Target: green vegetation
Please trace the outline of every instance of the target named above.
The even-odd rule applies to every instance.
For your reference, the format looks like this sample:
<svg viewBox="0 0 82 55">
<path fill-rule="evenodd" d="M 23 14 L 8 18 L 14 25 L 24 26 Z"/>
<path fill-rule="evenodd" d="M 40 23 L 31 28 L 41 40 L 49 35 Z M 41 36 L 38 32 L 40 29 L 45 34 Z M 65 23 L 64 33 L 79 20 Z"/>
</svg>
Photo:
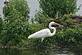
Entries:
<svg viewBox="0 0 82 55">
<path fill-rule="evenodd" d="M 39 4 L 40 2 L 40 6 L 45 13 L 50 17 L 55 18 L 58 14 L 58 17 L 61 17 L 65 14 L 75 13 L 76 9 L 76 0 L 40 0 Z"/>
<path fill-rule="evenodd" d="M 76 46 L 78 47 L 82 45 L 82 36 L 81 35 L 82 35 L 82 32 L 81 29 L 82 29 L 82 22 L 79 22 L 76 19 L 73 19 L 71 18 L 73 16 L 73 14 L 65 15 L 61 18 L 60 19 L 54 19 L 54 21 L 64 26 L 64 28 L 57 28 L 57 32 L 56 32 L 56 35 L 53 36 L 53 37 L 50 37 L 50 38 L 45 38 L 44 43 L 42 43 L 42 47 L 43 45 L 47 47 L 47 46 L 53 46 L 54 47 L 54 44 L 56 47 L 61 47 L 62 48 L 63 47 L 64 48 L 64 47 L 67 47 L 68 48 L 76 47 Z M 48 20 L 50 21 L 49 19 L 51 18 L 48 19 L 48 20 L 46 19 L 46 22 L 44 24 L 47 24 L 48 25 L 47 23 L 48 23 Z M 40 19 L 41 19 L 41 17 L 43 18 L 43 17 L 40 15 Z M 35 44 L 37 46 L 39 42 L 38 43 L 36 42 L 37 44 Z M 47 27 L 47 26 L 44 26 L 44 27 Z M 35 43 L 34 41 L 33 42 Z M 45 18 L 45 17 L 44 18 Z M 44 22 L 44 21 L 43 21 Z M 38 41 L 39 41 L 39 40 Z M 41 45 L 40 46 L 41 46 Z"/>
<path fill-rule="evenodd" d="M 26 1 L 24 0 L 19 1 L 21 0 L 9 0 L 11 1 L 7 4 L 8 5 L 4 7 L 4 13 L 5 17 L 3 23 L 3 25 L 2 34 L 0 38 L 0 42 L 2 45 L 13 46 L 18 46 L 22 44 L 27 37 L 28 37 L 29 33 L 27 30 L 28 30 L 28 20 L 29 16 L 28 18 L 29 9 Z"/>
<path fill-rule="evenodd" d="M 81 35 L 82 35 L 81 31 L 82 32 L 81 30 L 82 26 L 81 27 L 82 23 L 77 21 L 76 19 L 72 19 L 72 15 L 73 17 L 76 11 L 77 11 L 76 0 L 40 0 L 39 2 L 40 4 L 41 9 L 42 7 L 42 13 L 39 14 L 42 14 L 45 16 L 41 16 L 42 15 L 38 15 L 38 20 L 41 20 L 39 21 L 37 22 L 43 23 L 44 22 L 45 23 L 49 23 L 47 22 L 51 20 L 49 19 L 52 19 L 56 22 L 63 25 L 65 27 L 61 29 L 59 28 L 58 27 L 57 31 L 56 35 L 50 38 L 47 38 L 43 41 L 50 46 L 50 45 L 53 46 L 55 45 L 61 47 L 69 47 L 78 46 L 82 44 L 82 40 L 81 42 L 82 38 Z M 43 20 L 43 22 L 40 21 L 43 19 L 43 17 L 47 20 L 46 21 Z M 46 18 L 44 17 L 47 17 L 47 19 Z M 45 15 L 44 14 L 46 14 L 46 16 Z M 37 19 L 37 16 L 36 17 Z"/>
<path fill-rule="evenodd" d="M 0 45 L 5 46 L 9 46 L 26 47 L 30 46 L 28 47 L 44 47 L 42 46 L 50 47 L 48 46 L 53 47 L 55 46 L 60 47 L 65 47 L 70 48 L 68 47 L 78 46 L 82 45 L 82 22 L 78 22 L 77 20 L 71 18 L 77 9 L 76 8 L 76 0 L 56 0 L 58 1 L 54 0 L 42 0 L 38 1 L 40 2 L 40 5 L 42 9 L 43 10 L 39 12 L 35 15 L 35 19 L 34 19 L 32 24 L 30 24 L 28 23 L 29 15 L 28 17 L 29 11 L 29 9 L 26 1 L 24 0 L 9 0 L 11 1 L 7 4 L 8 5 L 4 7 L 4 19 L 3 21 L 0 17 Z M 29 35 L 35 32 L 48 27 L 48 23 L 52 21 L 53 20 L 58 23 L 64 26 L 64 28 L 60 29 L 62 28 L 58 28 L 56 34 L 57 35 L 53 35 L 55 36 L 49 38 L 45 38 L 43 42 L 41 42 L 41 39 L 31 39 L 29 40 L 27 39 Z M 57 15 L 58 13 L 58 19 L 56 19 Z M 37 23 L 34 23 L 35 22 Z"/>
</svg>

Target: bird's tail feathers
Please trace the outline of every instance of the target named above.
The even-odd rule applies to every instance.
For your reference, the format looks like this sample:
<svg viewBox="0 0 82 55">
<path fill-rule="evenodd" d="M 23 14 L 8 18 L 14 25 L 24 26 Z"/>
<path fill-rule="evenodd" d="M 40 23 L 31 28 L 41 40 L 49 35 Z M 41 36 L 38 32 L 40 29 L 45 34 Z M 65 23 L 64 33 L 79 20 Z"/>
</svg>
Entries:
<svg viewBox="0 0 82 55">
<path fill-rule="evenodd" d="M 29 39 L 33 36 L 29 35 L 31 36 L 28 36 L 28 40 Z"/>
</svg>

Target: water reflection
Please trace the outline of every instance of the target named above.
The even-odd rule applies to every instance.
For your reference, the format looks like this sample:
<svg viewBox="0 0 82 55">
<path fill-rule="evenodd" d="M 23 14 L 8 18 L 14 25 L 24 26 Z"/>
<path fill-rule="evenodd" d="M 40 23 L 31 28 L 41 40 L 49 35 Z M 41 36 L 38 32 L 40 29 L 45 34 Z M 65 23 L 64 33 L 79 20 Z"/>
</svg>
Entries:
<svg viewBox="0 0 82 55">
<path fill-rule="evenodd" d="M 61 50 L 55 49 L 57 50 L 53 49 L 44 49 L 32 48 L 28 49 L 30 48 L 26 49 L 22 49 L 14 48 L 0 48 L 0 55 L 77 55 L 79 54 L 74 54 L 74 53 L 67 50 Z"/>
<path fill-rule="evenodd" d="M 13 49 L 7 48 L 0 48 L 0 55 L 20 55 L 19 50 L 18 50 L 14 48 Z"/>
</svg>

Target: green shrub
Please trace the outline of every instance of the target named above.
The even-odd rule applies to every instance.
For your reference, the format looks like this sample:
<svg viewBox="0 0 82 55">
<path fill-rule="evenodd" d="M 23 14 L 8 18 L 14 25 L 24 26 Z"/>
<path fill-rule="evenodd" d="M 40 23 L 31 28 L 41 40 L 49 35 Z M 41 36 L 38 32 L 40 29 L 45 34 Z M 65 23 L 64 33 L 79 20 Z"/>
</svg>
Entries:
<svg viewBox="0 0 82 55">
<path fill-rule="evenodd" d="M 2 35 L 0 43 L 3 45 L 5 45 L 14 46 L 12 45 L 17 46 L 21 45 L 25 42 L 23 41 L 26 40 L 29 34 L 28 27 L 29 29 L 28 18 L 29 18 L 28 15 L 29 11 L 27 3 L 25 0 L 9 0 L 11 1 L 7 4 L 8 5 L 4 7 L 4 14 L 5 18 L 4 16 L 3 26 Z"/>
<path fill-rule="evenodd" d="M 55 16 L 61 17 L 65 14 L 75 13 L 77 9 L 76 4 L 76 0 L 40 0 L 40 2 L 39 0 L 40 6 L 42 9 L 49 17 L 53 18 L 57 17 Z"/>
</svg>

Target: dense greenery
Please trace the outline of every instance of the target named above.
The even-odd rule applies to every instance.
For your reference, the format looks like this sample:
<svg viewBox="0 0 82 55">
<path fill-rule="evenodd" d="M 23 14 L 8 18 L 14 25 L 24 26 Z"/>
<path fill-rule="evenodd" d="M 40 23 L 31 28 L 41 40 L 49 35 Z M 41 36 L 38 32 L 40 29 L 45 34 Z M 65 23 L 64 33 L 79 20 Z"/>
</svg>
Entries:
<svg viewBox="0 0 82 55">
<path fill-rule="evenodd" d="M 57 31 L 56 35 L 54 35 L 54 36 L 50 38 L 46 38 L 44 41 L 45 44 L 42 45 L 50 46 L 54 46 L 55 45 L 61 47 L 68 47 L 72 46 L 70 47 L 74 46 L 78 46 L 82 44 L 82 40 L 81 42 L 82 38 L 81 35 L 82 35 L 81 31 L 82 33 L 81 29 L 82 27 L 82 23 L 75 19 L 72 19 L 73 13 L 74 15 L 77 9 L 76 6 L 76 0 L 40 0 L 39 2 L 40 4 L 41 9 L 42 7 L 42 11 L 38 13 L 35 17 L 36 17 L 36 21 L 38 21 L 38 23 L 42 24 L 46 25 L 44 24 L 49 25 L 47 24 L 51 21 L 49 20 L 52 20 L 58 23 L 63 25 L 65 27 L 61 29 L 62 28 L 58 28 Z M 48 26 L 43 26 L 43 27 L 47 27 Z M 55 19 L 58 18 L 60 19 Z M 35 45 L 37 45 L 36 43 Z"/>
<path fill-rule="evenodd" d="M 4 13 L 5 17 L 12 18 L 10 17 L 15 16 L 15 14 L 19 13 L 19 14 L 25 18 L 28 17 L 29 9 L 27 3 L 27 1 L 23 0 L 10 0 L 8 4 L 5 5 L 3 13 Z"/>
<path fill-rule="evenodd" d="M 0 16 L 0 34 L 2 30 L 2 20 Z"/>
<path fill-rule="evenodd" d="M 29 19 L 28 15 L 29 11 L 27 3 L 25 0 L 10 0 L 10 1 L 4 8 L 4 14 L 5 18 L 4 16 L 3 27 L 2 34 L 0 38 L 0 43 L 3 45 L 11 45 L 11 46 L 15 45 L 16 46 L 22 44 L 24 41 L 28 36 L 29 32 L 27 31 L 28 29 L 28 17 Z"/>
<path fill-rule="evenodd" d="M 53 37 L 49 38 L 45 38 L 44 43 L 44 45 L 42 42 L 43 45 L 48 46 L 52 46 L 56 45 L 56 47 L 69 47 L 70 48 L 71 47 L 78 46 L 82 45 L 82 40 L 81 42 L 82 38 L 82 30 L 81 32 L 82 26 L 82 22 L 79 22 L 78 20 L 70 18 L 74 15 L 72 14 L 68 14 L 70 15 L 64 15 L 62 18 L 58 19 L 56 19 L 52 20 L 64 26 L 63 28 L 57 28 L 56 36 L 55 34 Z M 44 17 L 40 15 L 39 14 L 38 17 L 40 16 L 40 18 L 39 20 L 42 21 L 40 19 L 42 18 Z M 47 19 L 46 18 L 45 24 L 48 23 Z M 51 18 L 48 17 L 49 22 L 50 21 L 49 19 Z M 41 12 L 41 14 L 42 14 L 42 13 Z M 45 20 L 45 17 L 44 18 Z M 43 21 L 44 23 L 44 20 Z M 49 24 L 47 24 L 47 25 L 48 25 Z M 44 25 L 44 27 L 45 27 L 45 26 Z M 46 25 L 46 27 L 47 27 L 47 26 Z M 36 43 L 36 45 L 37 45 L 37 44 Z M 37 16 L 36 16 L 36 17 L 37 17 Z"/>
<path fill-rule="evenodd" d="M 40 4 L 42 9 L 44 10 L 39 12 L 35 15 L 35 21 L 34 19 L 32 24 L 28 23 L 29 16 L 28 18 L 29 9 L 27 4 L 25 0 L 9 0 L 11 1 L 7 4 L 8 5 L 4 7 L 4 19 L 3 21 L 0 17 L 0 45 L 14 46 L 29 47 L 27 46 L 34 47 L 44 47 L 45 49 L 45 46 L 52 47 L 56 46 L 59 47 L 68 47 L 77 46 L 82 44 L 82 23 L 77 21 L 77 20 L 71 18 L 73 14 L 71 13 L 75 13 L 76 7 L 76 0 L 56 0 L 58 1 L 54 0 L 40 0 Z M 31 34 L 35 32 L 48 27 L 48 23 L 52 21 L 52 20 L 64 26 L 64 28 L 57 28 L 56 36 L 55 34 L 53 37 L 45 38 L 43 42 L 41 42 L 41 39 L 32 39 L 28 40 L 27 37 Z M 58 18 L 60 19 L 52 19 L 56 17 L 56 16 L 58 12 L 58 15 L 62 16 L 60 17 Z"/>
<path fill-rule="evenodd" d="M 56 16 L 60 17 L 64 15 L 65 14 L 75 13 L 76 9 L 76 0 L 40 0 L 39 4 L 40 2 L 40 6 L 45 13 L 50 17 L 55 18 Z"/>
</svg>

